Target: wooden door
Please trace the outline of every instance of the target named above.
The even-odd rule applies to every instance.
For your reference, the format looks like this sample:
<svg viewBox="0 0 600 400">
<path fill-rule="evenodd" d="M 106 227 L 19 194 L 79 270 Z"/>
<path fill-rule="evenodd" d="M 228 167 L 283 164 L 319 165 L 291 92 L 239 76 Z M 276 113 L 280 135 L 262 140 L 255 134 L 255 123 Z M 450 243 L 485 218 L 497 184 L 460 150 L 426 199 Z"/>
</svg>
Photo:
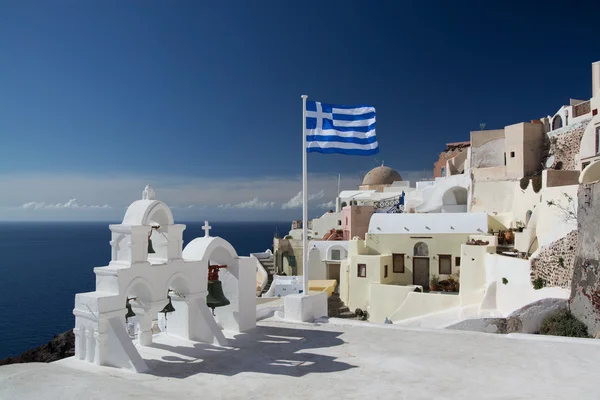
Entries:
<svg viewBox="0 0 600 400">
<path fill-rule="evenodd" d="M 340 279 L 340 264 L 334 263 L 329 263 L 327 267 L 327 279 L 331 280 L 335 279 L 339 285 Z"/>
<path fill-rule="evenodd" d="M 413 285 L 421 285 L 424 289 L 429 288 L 429 258 L 413 257 Z"/>
</svg>

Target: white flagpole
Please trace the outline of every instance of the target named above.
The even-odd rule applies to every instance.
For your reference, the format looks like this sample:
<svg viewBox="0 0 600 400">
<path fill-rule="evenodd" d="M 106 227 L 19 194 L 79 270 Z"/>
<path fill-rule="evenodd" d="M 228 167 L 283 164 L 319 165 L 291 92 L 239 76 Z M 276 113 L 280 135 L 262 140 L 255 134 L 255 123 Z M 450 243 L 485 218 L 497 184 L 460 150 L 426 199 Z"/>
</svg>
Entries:
<svg viewBox="0 0 600 400">
<path fill-rule="evenodd" d="M 303 110 L 302 115 L 302 138 L 303 136 L 302 145 L 303 180 L 303 219 L 302 223 L 303 231 L 302 238 L 303 236 L 303 252 L 302 256 L 303 274 L 303 292 L 305 296 L 308 296 L 309 289 L 308 278 L 308 242 L 307 237 L 308 229 L 308 202 L 307 167 L 307 152 L 306 129 L 306 105 L 307 95 L 302 95 Z"/>
</svg>

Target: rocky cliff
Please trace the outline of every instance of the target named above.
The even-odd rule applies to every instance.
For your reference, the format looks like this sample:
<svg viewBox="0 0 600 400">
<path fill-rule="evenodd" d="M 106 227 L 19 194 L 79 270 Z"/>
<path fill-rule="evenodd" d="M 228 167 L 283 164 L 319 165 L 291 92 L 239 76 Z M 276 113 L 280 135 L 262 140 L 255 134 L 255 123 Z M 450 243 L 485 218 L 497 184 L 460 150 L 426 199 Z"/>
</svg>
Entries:
<svg viewBox="0 0 600 400">
<path fill-rule="evenodd" d="M 589 333 L 594 337 L 600 337 L 600 235 L 598 235 L 598 227 L 600 223 L 600 183 L 589 185 L 581 185 L 579 189 L 579 204 L 577 217 L 578 221 L 579 239 L 577 248 L 571 289 L 570 306 L 572 314 L 586 325 Z"/>
<path fill-rule="evenodd" d="M 0 366 L 5 365 L 18 363 L 41 362 L 47 363 L 59 360 L 74 355 L 74 335 L 72 329 L 56 336 L 48 343 L 33 349 L 31 349 L 16 357 L 11 357 L 1 360 L 0 361 Z"/>
</svg>

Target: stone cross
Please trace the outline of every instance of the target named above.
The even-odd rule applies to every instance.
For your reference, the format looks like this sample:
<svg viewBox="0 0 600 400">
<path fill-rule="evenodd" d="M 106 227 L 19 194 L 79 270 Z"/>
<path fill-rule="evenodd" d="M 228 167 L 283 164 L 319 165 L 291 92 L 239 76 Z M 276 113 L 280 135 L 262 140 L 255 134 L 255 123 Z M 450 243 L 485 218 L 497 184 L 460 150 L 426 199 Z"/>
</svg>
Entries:
<svg viewBox="0 0 600 400">
<path fill-rule="evenodd" d="M 142 199 L 145 200 L 154 200 L 155 198 L 155 193 L 153 189 L 150 185 L 147 185 L 143 193 Z"/>
<path fill-rule="evenodd" d="M 205 221 L 205 223 L 203 227 L 202 228 L 205 232 L 205 237 L 210 237 L 209 231 L 213 227 L 209 226 L 208 221 Z"/>
</svg>

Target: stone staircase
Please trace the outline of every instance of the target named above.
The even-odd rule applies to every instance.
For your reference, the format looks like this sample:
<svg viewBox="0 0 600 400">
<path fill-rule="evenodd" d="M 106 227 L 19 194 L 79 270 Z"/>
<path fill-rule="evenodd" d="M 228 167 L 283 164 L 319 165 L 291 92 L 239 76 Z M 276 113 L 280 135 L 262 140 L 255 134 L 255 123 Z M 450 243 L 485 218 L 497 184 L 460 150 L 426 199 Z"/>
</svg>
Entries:
<svg viewBox="0 0 600 400">
<path fill-rule="evenodd" d="M 262 293 L 266 293 L 269 289 L 272 283 L 273 279 L 273 275 L 276 273 L 274 263 L 274 259 L 272 255 L 270 257 L 266 258 L 258 258 L 259 261 L 266 271 L 267 271 L 268 277 L 267 283 Z"/>
<path fill-rule="evenodd" d="M 357 319 L 356 314 L 349 309 L 343 302 L 340 298 L 339 294 L 336 289 L 328 299 L 328 317 L 334 318 Z"/>
</svg>

